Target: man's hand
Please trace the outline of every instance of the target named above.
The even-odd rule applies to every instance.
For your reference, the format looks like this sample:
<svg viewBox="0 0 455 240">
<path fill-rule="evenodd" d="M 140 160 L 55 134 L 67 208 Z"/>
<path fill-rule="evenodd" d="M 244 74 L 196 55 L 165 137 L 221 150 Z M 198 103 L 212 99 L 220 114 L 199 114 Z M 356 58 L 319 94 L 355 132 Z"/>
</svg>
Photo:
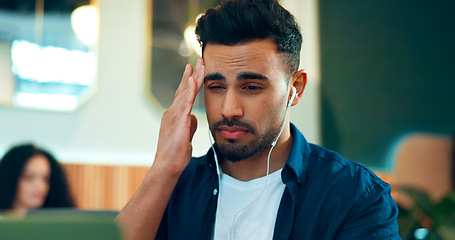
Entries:
<svg viewBox="0 0 455 240">
<path fill-rule="evenodd" d="M 120 223 L 126 240 L 154 239 L 158 230 L 164 212 L 180 175 L 186 167 L 191 159 L 192 149 L 191 141 L 197 126 L 197 119 L 191 112 L 196 96 L 203 84 L 203 80 L 205 76 L 205 67 L 202 59 L 198 59 L 194 72 L 191 65 L 187 65 L 180 84 L 176 92 L 173 104 L 164 113 L 162 118 L 156 155 L 153 165 L 149 170 L 142 184 L 128 203 L 120 212 L 116 219 Z"/>
<path fill-rule="evenodd" d="M 164 113 L 161 122 L 157 151 L 155 159 L 155 164 L 165 164 L 172 171 L 177 174 L 181 173 L 188 164 L 192 153 L 192 146 L 191 141 L 197 127 L 197 119 L 191 112 L 196 96 L 202 87 L 205 74 L 205 68 L 202 58 L 198 60 L 194 72 L 191 65 L 187 64 L 180 84 L 175 94 L 174 100 L 172 104 Z"/>
</svg>

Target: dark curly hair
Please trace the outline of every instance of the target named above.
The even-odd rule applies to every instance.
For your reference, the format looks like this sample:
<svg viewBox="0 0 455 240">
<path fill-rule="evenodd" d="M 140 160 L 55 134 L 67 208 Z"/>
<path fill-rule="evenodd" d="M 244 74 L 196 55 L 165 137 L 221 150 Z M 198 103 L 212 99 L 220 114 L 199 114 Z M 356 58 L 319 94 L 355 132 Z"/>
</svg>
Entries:
<svg viewBox="0 0 455 240">
<path fill-rule="evenodd" d="M 272 39 L 277 46 L 277 51 L 284 54 L 287 65 L 287 74 L 289 75 L 298 70 L 300 58 L 300 53 L 302 42 L 302 37 L 297 24 L 292 14 L 281 6 L 276 0 L 225 0 L 217 7 L 208 9 L 198 20 L 196 29 L 195 31 L 203 51 L 208 43 L 228 45 L 234 45 L 240 43 L 244 43 L 260 39 Z"/>
<path fill-rule="evenodd" d="M 18 185 L 18 181 L 25 165 L 30 158 L 37 155 L 42 155 L 46 157 L 49 162 L 51 170 L 51 174 L 49 182 L 49 191 L 43 206 L 41 208 L 70 208 L 75 207 L 75 205 L 69 189 L 66 177 L 63 170 L 54 157 L 48 152 L 42 149 L 36 147 L 32 144 L 25 144 L 23 145 L 15 146 L 8 151 L 0 162 L 0 210 L 10 209 L 15 198 Z"/>
</svg>

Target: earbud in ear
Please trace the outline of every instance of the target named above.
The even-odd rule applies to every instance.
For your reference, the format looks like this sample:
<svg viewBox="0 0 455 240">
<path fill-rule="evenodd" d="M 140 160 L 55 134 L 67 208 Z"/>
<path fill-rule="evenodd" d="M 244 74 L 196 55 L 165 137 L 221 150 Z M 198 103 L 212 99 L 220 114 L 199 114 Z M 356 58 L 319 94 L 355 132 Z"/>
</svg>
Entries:
<svg viewBox="0 0 455 240">
<path fill-rule="evenodd" d="M 296 89 L 293 85 L 292 90 L 292 94 L 288 104 L 288 108 L 289 107 L 291 106 L 296 94 Z"/>
</svg>

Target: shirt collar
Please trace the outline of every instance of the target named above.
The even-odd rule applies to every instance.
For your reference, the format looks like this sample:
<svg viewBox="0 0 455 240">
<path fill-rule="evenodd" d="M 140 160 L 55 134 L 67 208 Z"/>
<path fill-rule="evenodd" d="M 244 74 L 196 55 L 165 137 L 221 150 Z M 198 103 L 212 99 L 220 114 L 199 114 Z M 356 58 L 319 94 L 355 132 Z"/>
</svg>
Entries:
<svg viewBox="0 0 455 240">
<path fill-rule="evenodd" d="M 295 175 L 297 179 L 298 183 L 303 183 L 308 165 L 309 158 L 311 149 L 309 144 L 306 140 L 301 132 L 297 129 L 295 125 L 291 123 L 290 128 L 293 139 L 291 150 L 287 160 L 286 165 Z M 287 171 L 283 173 L 283 181 L 286 182 L 290 176 L 290 175 Z"/>
</svg>

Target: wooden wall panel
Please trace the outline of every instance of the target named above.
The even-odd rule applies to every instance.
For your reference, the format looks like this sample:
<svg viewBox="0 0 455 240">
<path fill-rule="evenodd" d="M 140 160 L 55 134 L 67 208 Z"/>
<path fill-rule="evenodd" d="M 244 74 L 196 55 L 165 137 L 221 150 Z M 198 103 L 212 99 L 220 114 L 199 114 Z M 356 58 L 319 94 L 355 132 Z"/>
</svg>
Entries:
<svg viewBox="0 0 455 240">
<path fill-rule="evenodd" d="M 78 208 L 82 209 L 99 210 L 120 210 L 132 196 L 141 183 L 149 167 L 123 166 L 89 165 L 90 164 L 62 164 L 67 176 L 72 193 Z"/>
</svg>

